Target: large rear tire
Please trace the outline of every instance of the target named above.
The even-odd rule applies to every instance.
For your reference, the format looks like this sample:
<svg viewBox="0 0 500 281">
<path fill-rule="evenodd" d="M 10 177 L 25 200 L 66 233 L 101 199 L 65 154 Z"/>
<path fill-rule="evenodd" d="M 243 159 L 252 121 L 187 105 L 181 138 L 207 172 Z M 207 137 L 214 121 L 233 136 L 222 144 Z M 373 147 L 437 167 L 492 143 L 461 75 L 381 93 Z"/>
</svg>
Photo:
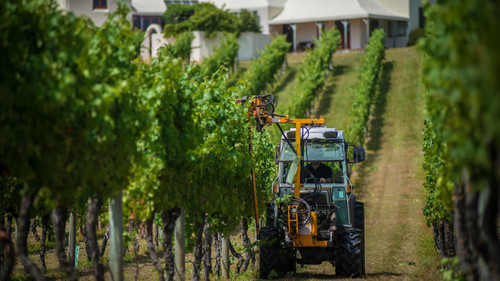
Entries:
<svg viewBox="0 0 500 281">
<path fill-rule="evenodd" d="M 279 232 L 276 227 L 263 227 L 260 231 L 261 242 L 260 247 L 259 256 L 259 260 L 260 278 L 264 279 L 268 279 L 274 277 L 269 275 L 274 271 L 277 278 L 279 273 L 280 249 Z"/>
<path fill-rule="evenodd" d="M 280 276 L 281 274 L 285 275 L 289 273 L 293 273 L 293 275 L 296 271 L 296 249 L 294 248 L 282 248 L 282 254 L 281 258 L 282 258 L 282 263 L 280 266 Z M 284 256 L 285 258 L 284 260 L 283 258 Z"/>
<path fill-rule="evenodd" d="M 361 202 L 355 202 L 355 228 L 362 230 L 361 249 L 362 270 L 362 274 L 366 274 L 365 261 L 365 234 L 364 213 L 364 204 Z"/>
<path fill-rule="evenodd" d="M 362 232 L 360 229 L 349 227 L 341 228 L 337 231 L 336 253 L 335 260 L 335 267 L 336 275 L 344 277 L 360 277 L 362 274 L 362 267 L 361 248 Z"/>
</svg>

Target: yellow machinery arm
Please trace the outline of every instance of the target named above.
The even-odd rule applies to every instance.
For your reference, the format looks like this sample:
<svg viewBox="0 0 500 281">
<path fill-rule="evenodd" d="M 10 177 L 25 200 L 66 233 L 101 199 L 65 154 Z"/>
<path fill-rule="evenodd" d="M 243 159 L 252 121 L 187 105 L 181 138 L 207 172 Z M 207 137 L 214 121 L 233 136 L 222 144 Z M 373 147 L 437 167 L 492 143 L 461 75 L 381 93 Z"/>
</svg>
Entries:
<svg viewBox="0 0 500 281">
<path fill-rule="evenodd" d="M 282 123 L 291 124 L 295 124 L 296 131 L 295 132 L 295 149 L 296 157 L 301 157 L 301 129 L 306 125 L 314 125 L 325 124 L 324 115 L 319 118 L 307 119 L 290 119 L 288 115 L 282 115 L 274 114 L 275 102 L 272 95 L 267 95 L 265 96 L 256 96 L 252 98 L 248 113 L 249 118 L 254 117 L 256 121 L 256 128 L 259 133 L 265 125 Z M 259 224 L 259 220 L 257 198 L 255 175 L 253 168 L 252 167 L 252 178 L 254 197 L 254 203 L 257 235 L 259 236 L 260 229 Z M 300 197 L 300 165 L 298 165 L 296 173 L 294 177 L 294 197 Z M 244 103 L 248 100 L 246 96 L 241 99 L 238 99 L 237 102 Z M 272 111 L 268 113 L 267 108 L 272 107 Z M 250 140 L 250 150 L 252 150 L 252 145 Z"/>
</svg>

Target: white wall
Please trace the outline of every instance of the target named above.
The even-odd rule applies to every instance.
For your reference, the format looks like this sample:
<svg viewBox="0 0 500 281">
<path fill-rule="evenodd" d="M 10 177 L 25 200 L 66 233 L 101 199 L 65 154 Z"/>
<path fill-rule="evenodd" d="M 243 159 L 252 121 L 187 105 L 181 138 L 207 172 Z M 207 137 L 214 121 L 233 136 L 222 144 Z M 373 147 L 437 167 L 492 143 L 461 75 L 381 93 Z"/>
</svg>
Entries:
<svg viewBox="0 0 500 281">
<path fill-rule="evenodd" d="M 65 11 L 67 11 L 68 0 L 56 0 L 56 2 L 60 10 Z"/>
<path fill-rule="evenodd" d="M 409 33 L 413 30 L 417 28 L 419 28 L 419 8 L 423 6 L 421 0 L 409 0 L 409 19 L 407 29 L 406 39 L 406 43 L 408 42 L 409 38 Z M 435 0 L 432 0 L 428 2 L 435 2 Z"/>
<path fill-rule="evenodd" d="M 257 33 L 246 32 L 242 33 L 238 39 L 239 46 L 238 55 L 238 60 L 250 60 L 258 56 L 260 51 L 264 46 L 270 42 L 270 35 L 263 34 Z M 223 33 L 218 33 L 216 37 L 210 38 L 206 38 L 203 32 L 194 32 L 195 38 L 193 41 L 192 46 L 191 60 L 194 61 L 201 62 L 205 58 L 209 56 L 213 53 L 213 47 L 218 46 L 221 38 L 223 37 Z"/>
<path fill-rule="evenodd" d="M 146 31 L 144 35 L 144 40 L 141 44 L 141 48 L 140 52 L 142 59 L 149 59 L 152 57 L 157 57 L 157 53 L 159 48 L 164 45 L 168 44 L 172 44 L 176 41 L 174 37 L 165 38 L 163 35 L 161 26 L 157 24 L 151 24 Z"/>
<path fill-rule="evenodd" d="M 269 31 L 270 29 L 270 35 L 273 36 L 281 34 L 283 34 L 283 29 L 282 25 L 271 25 Z"/>
<path fill-rule="evenodd" d="M 325 30 L 329 30 L 333 28 L 337 28 L 336 27 L 335 21 L 326 21 L 324 26 Z M 342 34 L 341 34 L 342 36 L 344 35 Z"/>
<path fill-rule="evenodd" d="M 238 56 L 238 60 L 250 60 L 259 56 L 259 51 L 267 44 L 271 42 L 270 35 L 268 35 L 257 33 L 246 32 L 241 34 L 238 40 L 239 45 Z M 145 38 L 141 45 L 141 57 L 146 60 L 157 56 L 158 49 L 167 44 L 175 44 L 175 37 L 164 38 L 160 27 L 154 24 L 149 27 L 145 34 Z M 224 36 L 223 33 L 219 33 L 214 37 L 210 38 L 206 38 L 204 32 L 193 32 L 195 37 L 192 43 L 191 61 L 201 62 L 205 58 L 213 54 L 213 48 L 219 45 L 220 39 Z"/>
<path fill-rule="evenodd" d="M 195 61 L 200 62 L 206 57 L 210 56 L 213 52 L 213 47 L 218 45 L 219 42 L 222 37 L 222 33 L 218 32 L 216 36 L 209 38 L 205 37 L 205 32 L 199 31 L 193 32 L 195 37 L 192 42 L 191 61 Z"/>
<path fill-rule="evenodd" d="M 247 32 L 243 32 L 238 39 L 239 45 L 238 56 L 238 60 L 241 61 L 246 60 L 250 60 L 254 58 L 259 56 L 259 52 L 266 44 L 270 43 L 271 39 L 269 38 L 272 36 L 265 34 Z"/>
<path fill-rule="evenodd" d="M 259 23 L 261 27 L 261 32 L 264 34 L 270 34 L 269 25 L 268 23 L 270 19 L 269 16 L 269 14 L 270 12 L 268 7 L 265 7 L 261 8 L 249 10 L 252 12 L 256 10 L 259 17 Z"/>
<path fill-rule="evenodd" d="M 309 41 L 313 42 L 318 36 L 318 29 L 315 23 L 298 23 L 297 26 L 297 33 L 296 42 L 298 47 L 300 43 L 300 42 L 304 42 Z"/>
<path fill-rule="evenodd" d="M 362 19 L 354 19 L 350 20 L 350 48 L 353 49 L 357 49 L 364 48 L 366 44 L 366 25 L 363 21 Z"/>
<path fill-rule="evenodd" d="M 107 0 L 107 4 L 108 8 L 106 9 L 93 9 L 93 1 L 89 0 L 68 0 L 67 3 L 66 10 L 71 11 L 76 15 L 86 15 L 98 26 L 102 25 L 106 21 L 108 14 L 113 12 L 117 10 L 118 2 L 121 0 Z M 126 2 L 130 5 L 130 0 L 126 0 Z"/>
</svg>

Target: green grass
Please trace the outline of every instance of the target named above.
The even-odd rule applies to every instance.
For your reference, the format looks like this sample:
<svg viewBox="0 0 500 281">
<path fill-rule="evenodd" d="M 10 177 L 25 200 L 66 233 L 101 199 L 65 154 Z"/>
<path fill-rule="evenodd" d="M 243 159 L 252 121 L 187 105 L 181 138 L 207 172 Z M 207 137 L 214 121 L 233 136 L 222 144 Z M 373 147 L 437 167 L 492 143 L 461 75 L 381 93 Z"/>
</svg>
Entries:
<svg viewBox="0 0 500 281">
<path fill-rule="evenodd" d="M 236 68 L 235 68 L 234 72 L 231 72 L 228 79 L 228 87 L 230 87 L 235 86 L 238 80 L 241 79 L 242 79 L 243 73 L 245 73 L 247 71 L 251 64 L 251 61 L 242 61 L 238 63 L 238 67 Z"/>
<path fill-rule="evenodd" d="M 363 54 L 355 53 L 357 54 L 335 54 L 333 57 L 334 70 L 330 71 L 323 90 L 318 96 L 314 103 L 313 113 L 317 117 L 324 115 L 328 126 L 340 129 L 344 129 L 348 126 L 350 108 L 353 101 L 358 72 Z M 297 94 L 296 89 L 297 86 L 295 78 L 303 60 L 303 55 L 297 54 L 289 54 L 287 58 L 288 62 L 287 70 L 283 77 L 274 90 L 273 94 L 278 101 L 277 113 L 290 114 L 282 111 L 286 109 Z"/>
</svg>

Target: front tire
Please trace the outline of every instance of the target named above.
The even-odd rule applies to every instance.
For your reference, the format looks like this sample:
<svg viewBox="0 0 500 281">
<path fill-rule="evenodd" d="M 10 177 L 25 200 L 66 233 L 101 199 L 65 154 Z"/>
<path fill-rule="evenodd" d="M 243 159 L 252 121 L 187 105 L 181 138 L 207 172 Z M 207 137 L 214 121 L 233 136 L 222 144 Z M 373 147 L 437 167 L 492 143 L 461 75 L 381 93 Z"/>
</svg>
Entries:
<svg viewBox="0 0 500 281">
<path fill-rule="evenodd" d="M 362 236 L 362 232 L 360 229 L 349 227 L 338 229 L 337 234 L 336 250 L 335 263 L 335 267 L 336 275 L 344 277 L 360 277 L 362 274 L 362 253 L 361 248 Z"/>
<path fill-rule="evenodd" d="M 294 248 L 282 248 L 282 262 L 283 262 L 280 267 L 282 267 L 280 269 L 281 273 L 285 275 L 289 273 L 293 273 L 293 275 L 296 271 L 296 249 Z M 283 257 L 285 257 L 284 261 Z"/>
<path fill-rule="evenodd" d="M 260 231 L 261 242 L 260 246 L 259 255 L 259 262 L 260 278 L 264 279 L 268 279 L 273 271 L 277 274 L 279 273 L 280 250 L 279 235 L 279 230 L 275 227 L 263 227 Z"/>
</svg>

